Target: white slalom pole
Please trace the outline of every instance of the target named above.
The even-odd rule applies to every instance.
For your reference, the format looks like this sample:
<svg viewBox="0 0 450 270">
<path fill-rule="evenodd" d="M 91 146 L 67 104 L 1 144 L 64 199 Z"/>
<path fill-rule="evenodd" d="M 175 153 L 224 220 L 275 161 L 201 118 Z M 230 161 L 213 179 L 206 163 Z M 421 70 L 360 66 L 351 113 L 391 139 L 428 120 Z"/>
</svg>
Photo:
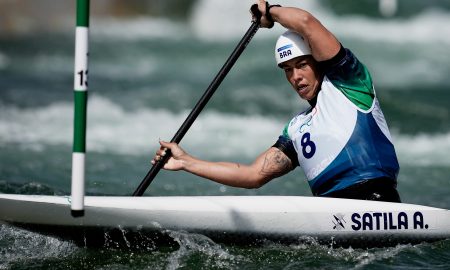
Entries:
<svg viewBox="0 0 450 270">
<path fill-rule="evenodd" d="M 73 217 L 77 217 L 84 216 L 85 173 L 85 150 L 86 140 L 87 96 L 88 82 L 87 78 L 88 72 L 88 45 L 89 23 L 89 0 L 77 0 L 77 13 L 76 26 L 75 49 L 74 85 L 74 138 L 73 145 L 72 168 L 71 201 L 71 213 Z"/>
</svg>

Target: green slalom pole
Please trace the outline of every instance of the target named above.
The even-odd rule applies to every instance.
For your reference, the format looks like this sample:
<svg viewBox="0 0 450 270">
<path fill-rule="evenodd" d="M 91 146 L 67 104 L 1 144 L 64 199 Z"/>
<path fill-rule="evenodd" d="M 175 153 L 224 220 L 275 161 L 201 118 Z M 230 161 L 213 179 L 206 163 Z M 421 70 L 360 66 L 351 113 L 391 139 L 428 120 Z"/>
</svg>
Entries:
<svg viewBox="0 0 450 270">
<path fill-rule="evenodd" d="M 89 0 L 77 0 L 76 15 L 75 57 L 74 74 L 74 137 L 73 144 L 72 167 L 71 200 L 71 213 L 73 217 L 77 217 L 84 216 L 85 173 L 85 156 L 86 134 L 87 103 L 88 77 L 88 46 L 89 24 Z"/>
</svg>

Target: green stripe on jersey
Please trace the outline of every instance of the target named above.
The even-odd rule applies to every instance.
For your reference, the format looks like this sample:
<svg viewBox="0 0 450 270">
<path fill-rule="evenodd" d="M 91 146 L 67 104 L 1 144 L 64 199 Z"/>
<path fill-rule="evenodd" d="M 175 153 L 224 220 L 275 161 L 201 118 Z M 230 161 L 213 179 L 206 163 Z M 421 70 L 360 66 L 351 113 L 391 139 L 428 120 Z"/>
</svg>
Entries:
<svg viewBox="0 0 450 270">
<path fill-rule="evenodd" d="M 359 61 L 354 74 L 351 78 L 341 79 L 342 78 L 332 80 L 333 85 L 337 88 L 351 101 L 362 110 L 367 110 L 371 108 L 375 97 L 373 86 L 373 82 L 370 74 L 366 67 Z"/>
</svg>

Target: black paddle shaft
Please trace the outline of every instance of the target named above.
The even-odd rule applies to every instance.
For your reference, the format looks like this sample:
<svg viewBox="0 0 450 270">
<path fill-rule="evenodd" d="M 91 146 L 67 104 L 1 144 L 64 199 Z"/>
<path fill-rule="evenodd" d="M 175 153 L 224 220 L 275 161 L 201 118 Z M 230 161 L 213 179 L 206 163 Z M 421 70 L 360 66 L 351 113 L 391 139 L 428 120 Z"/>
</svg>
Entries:
<svg viewBox="0 0 450 270">
<path fill-rule="evenodd" d="M 230 70 L 256 33 L 260 26 L 260 21 L 261 15 L 255 4 L 251 10 L 255 18 L 252 24 L 218 73 L 209 86 L 201 98 L 197 103 L 186 119 L 172 139 L 171 142 L 179 143 L 182 139 L 207 103 Z M 161 169 L 171 156 L 170 150 L 168 149 L 165 156 L 155 163 L 140 184 L 133 194 L 133 196 L 142 196 L 145 191 Z"/>
</svg>

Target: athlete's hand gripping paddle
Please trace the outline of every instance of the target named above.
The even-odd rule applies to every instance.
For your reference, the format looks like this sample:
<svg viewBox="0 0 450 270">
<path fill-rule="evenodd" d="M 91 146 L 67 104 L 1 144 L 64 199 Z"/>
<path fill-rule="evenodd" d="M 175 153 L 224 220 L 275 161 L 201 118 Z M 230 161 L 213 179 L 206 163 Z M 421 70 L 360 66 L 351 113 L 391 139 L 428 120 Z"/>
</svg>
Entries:
<svg viewBox="0 0 450 270">
<path fill-rule="evenodd" d="M 250 10 L 253 16 L 252 24 L 218 73 L 186 119 L 172 139 L 171 142 L 179 143 L 182 139 L 207 103 L 228 73 L 257 31 L 260 27 L 262 15 L 258 8 L 257 4 L 253 4 Z M 165 156 L 155 163 L 140 184 L 133 194 L 133 196 L 142 196 L 145 191 L 160 170 L 171 156 L 170 150 L 168 149 Z"/>
</svg>

